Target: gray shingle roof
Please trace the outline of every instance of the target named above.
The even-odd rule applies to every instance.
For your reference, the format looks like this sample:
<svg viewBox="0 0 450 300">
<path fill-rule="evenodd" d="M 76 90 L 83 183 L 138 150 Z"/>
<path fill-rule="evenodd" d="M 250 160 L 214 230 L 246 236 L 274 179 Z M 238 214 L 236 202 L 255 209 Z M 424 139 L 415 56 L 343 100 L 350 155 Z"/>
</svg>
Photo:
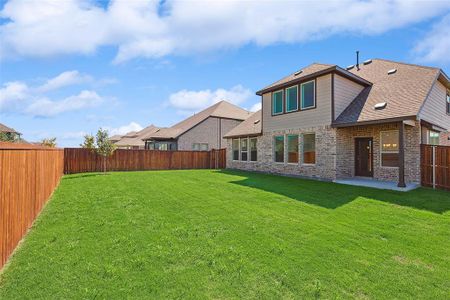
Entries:
<svg viewBox="0 0 450 300">
<path fill-rule="evenodd" d="M 0 132 L 4 132 L 19 133 L 13 129 L 1 123 L 0 124 Z"/>
<path fill-rule="evenodd" d="M 253 136 L 260 135 L 262 131 L 261 122 L 262 118 L 262 114 L 260 109 L 259 111 L 255 112 L 249 117 L 230 131 L 223 137 L 228 138 L 242 136 Z"/>
</svg>

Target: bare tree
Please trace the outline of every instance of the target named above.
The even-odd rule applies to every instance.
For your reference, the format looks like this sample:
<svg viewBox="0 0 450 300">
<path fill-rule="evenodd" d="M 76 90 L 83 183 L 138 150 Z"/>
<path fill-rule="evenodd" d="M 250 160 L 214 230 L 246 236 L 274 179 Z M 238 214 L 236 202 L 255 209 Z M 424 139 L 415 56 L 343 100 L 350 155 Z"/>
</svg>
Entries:
<svg viewBox="0 0 450 300">
<path fill-rule="evenodd" d="M 102 156 L 102 166 L 103 172 L 106 172 L 106 168 L 107 158 L 113 154 L 116 148 L 115 144 L 112 143 L 109 138 L 108 131 L 101 128 L 97 131 L 96 138 L 96 145 L 95 150 L 97 154 Z"/>
</svg>

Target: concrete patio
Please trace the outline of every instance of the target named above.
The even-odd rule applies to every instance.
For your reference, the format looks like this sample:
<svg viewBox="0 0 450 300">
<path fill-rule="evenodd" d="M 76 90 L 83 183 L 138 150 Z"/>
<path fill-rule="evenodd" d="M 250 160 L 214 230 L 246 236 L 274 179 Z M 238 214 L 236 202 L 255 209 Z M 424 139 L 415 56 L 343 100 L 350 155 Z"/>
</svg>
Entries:
<svg viewBox="0 0 450 300">
<path fill-rule="evenodd" d="M 342 179 L 333 181 L 336 183 L 349 185 L 369 187 L 374 188 L 388 190 L 400 191 L 405 192 L 410 191 L 419 187 L 419 184 L 411 183 L 406 184 L 406 187 L 402 188 L 397 186 L 397 182 L 385 181 L 381 181 L 373 179 L 367 178 L 362 178 L 354 177 L 356 178 Z"/>
</svg>

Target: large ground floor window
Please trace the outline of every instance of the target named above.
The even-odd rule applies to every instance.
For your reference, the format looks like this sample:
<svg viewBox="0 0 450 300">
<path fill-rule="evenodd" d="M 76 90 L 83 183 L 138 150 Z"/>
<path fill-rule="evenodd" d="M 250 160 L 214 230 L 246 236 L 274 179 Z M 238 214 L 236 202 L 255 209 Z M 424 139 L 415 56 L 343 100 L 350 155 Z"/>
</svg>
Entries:
<svg viewBox="0 0 450 300">
<path fill-rule="evenodd" d="M 287 143 L 288 163 L 298 163 L 298 159 L 299 155 L 298 156 L 299 148 L 299 136 L 297 135 L 287 135 Z"/>
<path fill-rule="evenodd" d="M 385 131 L 380 133 L 380 144 L 381 150 L 380 148 L 381 158 L 381 167 L 399 167 L 399 133 L 398 129 L 393 131 Z"/>
<path fill-rule="evenodd" d="M 313 133 L 309 133 L 307 134 L 303 134 L 303 164 L 315 164 L 316 162 L 316 149 L 315 134 Z"/>
<path fill-rule="evenodd" d="M 239 139 L 233 139 L 232 142 L 232 150 L 233 160 L 237 161 L 238 159 L 239 161 Z"/>
<path fill-rule="evenodd" d="M 232 140 L 232 152 L 233 160 L 237 161 L 241 161 L 245 162 L 249 161 L 253 162 L 257 161 L 257 138 L 255 137 L 243 137 L 241 138 L 237 138 Z"/>
<path fill-rule="evenodd" d="M 249 138 L 250 157 L 250 161 L 257 161 L 257 138 Z"/>
<path fill-rule="evenodd" d="M 282 135 L 280 136 L 275 136 L 274 139 L 274 154 L 275 162 L 284 162 L 284 136 Z"/>
</svg>

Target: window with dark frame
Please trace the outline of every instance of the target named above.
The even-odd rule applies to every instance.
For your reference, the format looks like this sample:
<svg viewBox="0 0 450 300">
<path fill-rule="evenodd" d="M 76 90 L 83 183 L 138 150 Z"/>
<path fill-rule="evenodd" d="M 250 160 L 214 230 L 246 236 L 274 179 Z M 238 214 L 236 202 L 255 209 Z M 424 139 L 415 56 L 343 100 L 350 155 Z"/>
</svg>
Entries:
<svg viewBox="0 0 450 300">
<path fill-rule="evenodd" d="M 287 138 L 288 163 L 298 163 L 299 142 L 299 136 L 297 135 L 288 135 Z"/>
<path fill-rule="evenodd" d="M 235 161 L 239 160 L 239 139 L 234 139 L 232 140 L 232 144 L 233 160 L 235 160 Z"/>
<path fill-rule="evenodd" d="M 290 112 L 298 110 L 298 86 L 296 85 L 297 86 L 290 87 L 286 89 L 286 112 Z"/>
<path fill-rule="evenodd" d="M 311 108 L 315 107 L 315 80 L 307 82 L 301 84 L 301 109 L 304 109 Z"/>
<path fill-rule="evenodd" d="M 315 140 L 315 133 L 310 133 L 306 134 L 303 134 L 303 152 L 302 150 L 303 156 L 303 164 L 315 164 L 316 162 Z"/>
<path fill-rule="evenodd" d="M 250 157 L 250 161 L 254 161 L 253 162 L 257 161 L 257 138 L 251 138 L 249 139 Z"/>
<path fill-rule="evenodd" d="M 446 110 L 447 114 L 450 114 L 450 91 L 447 91 L 446 100 Z"/>
<path fill-rule="evenodd" d="M 248 139 L 246 138 L 241 138 L 240 141 L 241 149 L 240 147 L 241 157 L 241 161 L 247 161 L 248 159 Z"/>
<path fill-rule="evenodd" d="M 282 114 L 283 112 L 283 91 L 281 90 L 273 93 L 272 94 L 272 111 L 274 115 L 277 114 Z"/>
<path fill-rule="evenodd" d="M 275 136 L 274 139 L 274 158 L 275 162 L 283 163 L 284 161 L 284 136 Z"/>
<path fill-rule="evenodd" d="M 381 132 L 381 139 L 380 143 L 381 149 L 381 167 L 399 167 L 399 131 L 395 131 L 387 131 Z"/>
</svg>

